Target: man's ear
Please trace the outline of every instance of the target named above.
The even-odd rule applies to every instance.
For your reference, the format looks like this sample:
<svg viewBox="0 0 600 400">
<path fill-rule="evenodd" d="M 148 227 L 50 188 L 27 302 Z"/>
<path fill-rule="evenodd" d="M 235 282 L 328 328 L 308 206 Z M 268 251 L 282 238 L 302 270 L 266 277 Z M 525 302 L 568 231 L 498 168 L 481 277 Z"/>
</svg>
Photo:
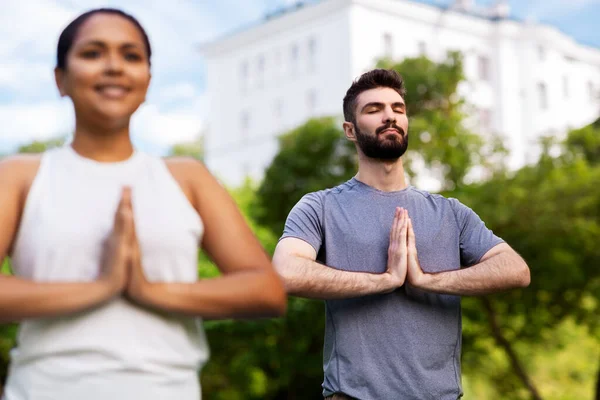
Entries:
<svg viewBox="0 0 600 400">
<path fill-rule="evenodd" d="M 354 124 L 352 122 L 344 121 L 343 123 L 343 127 L 344 133 L 347 139 L 354 142 L 356 141 L 356 137 L 355 128 Z"/>
<path fill-rule="evenodd" d="M 65 72 L 62 68 L 56 67 L 54 70 L 55 82 L 59 91 L 61 97 L 63 97 L 67 95 L 66 93 L 64 80 L 65 78 Z"/>
</svg>

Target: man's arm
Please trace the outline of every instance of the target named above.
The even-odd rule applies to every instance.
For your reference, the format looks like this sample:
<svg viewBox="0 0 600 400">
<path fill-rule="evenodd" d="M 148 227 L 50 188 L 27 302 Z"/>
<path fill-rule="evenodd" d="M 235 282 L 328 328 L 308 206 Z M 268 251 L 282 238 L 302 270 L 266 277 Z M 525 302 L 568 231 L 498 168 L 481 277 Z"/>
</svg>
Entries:
<svg viewBox="0 0 600 400">
<path fill-rule="evenodd" d="M 530 282 L 530 271 L 524 260 L 506 243 L 499 244 L 487 251 L 478 263 L 468 268 L 431 274 L 423 272 L 418 261 L 415 237 L 412 227 L 412 223 L 409 218 L 408 229 L 408 270 L 407 279 L 410 285 L 423 290 L 439 293 L 463 296 L 473 296 L 490 294 L 509 289 L 527 287 Z"/>
<path fill-rule="evenodd" d="M 324 300 L 350 298 L 373 294 L 390 292 L 403 285 L 406 274 L 406 259 L 407 251 L 406 244 L 407 216 L 406 211 L 398 209 L 395 216 L 390 236 L 390 245 L 388 251 L 388 270 L 381 274 L 375 274 L 359 272 L 342 271 L 316 262 L 316 251 L 312 246 L 303 240 L 291 237 L 283 238 L 277 246 L 273 259 L 273 264 L 283 280 L 288 294 L 304 297 Z"/>
</svg>

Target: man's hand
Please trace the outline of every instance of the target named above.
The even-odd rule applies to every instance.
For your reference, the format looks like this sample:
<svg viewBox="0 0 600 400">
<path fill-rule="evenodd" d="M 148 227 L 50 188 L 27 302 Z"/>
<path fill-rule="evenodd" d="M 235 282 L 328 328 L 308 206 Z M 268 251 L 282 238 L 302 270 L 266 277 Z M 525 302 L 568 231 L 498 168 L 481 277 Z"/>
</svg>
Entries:
<svg viewBox="0 0 600 400">
<path fill-rule="evenodd" d="M 407 238 L 408 214 L 406 210 L 402 208 L 396 208 L 393 224 L 390 233 L 390 238 L 388 250 L 388 260 L 386 273 L 390 275 L 392 287 L 393 291 L 404 284 L 407 274 L 407 257 L 408 253 L 407 248 Z"/>
<path fill-rule="evenodd" d="M 428 275 L 423 272 L 418 259 L 415 234 L 413 228 L 411 219 L 407 217 L 407 267 L 407 280 L 410 285 L 416 288 L 424 289 L 426 285 Z"/>
</svg>

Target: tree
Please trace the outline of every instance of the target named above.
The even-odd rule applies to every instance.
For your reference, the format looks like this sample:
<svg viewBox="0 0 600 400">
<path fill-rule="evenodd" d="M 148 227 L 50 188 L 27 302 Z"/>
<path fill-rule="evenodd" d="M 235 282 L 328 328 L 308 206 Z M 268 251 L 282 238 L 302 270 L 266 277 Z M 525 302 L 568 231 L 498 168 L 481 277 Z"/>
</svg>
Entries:
<svg viewBox="0 0 600 400">
<path fill-rule="evenodd" d="M 592 165 L 600 164 L 600 118 L 593 123 L 580 129 L 574 130 L 570 132 L 566 140 L 566 145 L 568 150 L 567 154 L 577 157 L 583 157 L 586 161 Z"/>
<path fill-rule="evenodd" d="M 320 302 L 291 298 L 289 302 L 287 315 L 283 318 L 260 321 L 212 321 L 204 323 L 212 355 L 210 361 L 202 373 L 202 384 L 207 400 L 310 399 L 319 397 L 322 377 L 321 354 L 324 327 L 323 306 Z M 252 183 L 247 180 L 242 187 L 231 191 L 233 196 L 251 227 L 266 250 L 272 255 L 278 238 L 268 229 L 257 224 L 250 216 L 250 210 L 255 202 L 256 190 Z M 199 265 L 201 277 L 210 277 L 218 275 L 218 271 L 205 255 L 201 255 Z"/>
<path fill-rule="evenodd" d="M 552 330 L 568 318 L 573 318 L 581 324 L 587 325 L 592 332 L 598 330 L 600 308 L 600 250 L 597 245 L 600 229 L 600 168 L 595 157 L 598 141 L 591 139 L 600 137 L 600 131 L 592 126 L 570 132 L 565 142 L 562 156 L 550 157 L 549 150 L 554 143 L 547 139 L 543 141 L 544 150 L 538 163 L 521 169 L 511 177 L 498 176 L 486 182 L 463 189 L 458 196 L 475 209 L 491 228 L 515 248 L 529 264 L 533 280 L 529 288 L 479 299 L 479 306 L 469 299 L 465 308 L 465 317 L 476 320 L 483 312 L 487 317 L 491 333 L 510 358 L 515 371 L 534 399 L 541 396 L 529 377 L 514 347 L 515 342 L 538 342 L 548 330 Z"/>
<path fill-rule="evenodd" d="M 409 150 L 403 158 L 406 171 L 411 176 L 436 174 L 443 190 L 451 190 L 465 184 L 465 179 L 474 167 L 493 172 L 504 167 L 503 160 L 506 150 L 498 136 L 494 134 L 488 142 L 481 136 L 469 130 L 466 123 L 470 108 L 460 94 L 459 88 L 465 81 L 462 56 L 457 52 L 449 52 L 445 60 L 437 63 L 425 57 L 407 58 L 398 63 L 388 59 L 380 60 L 377 67 L 396 70 L 404 79 L 409 120 Z M 414 164 L 420 160 L 425 168 L 415 169 Z"/>
<path fill-rule="evenodd" d="M 348 141 L 333 117 L 310 120 L 279 138 L 280 150 L 266 171 L 265 177 L 258 190 L 257 200 L 253 208 L 253 215 L 258 222 L 271 229 L 275 235 L 280 235 L 282 231 L 284 222 L 291 208 L 306 193 L 334 186 L 350 178 L 356 171 L 356 153 L 353 143 Z"/>
<path fill-rule="evenodd" d="M 40 141 L 36 140 L 30 143 L 22 145 L 18 148 L 17 153 L 41 153 L 49 149 L 56 147 L 62 146 L 66 141 L 66 137 L 57 137 L 52 139 L 44 140 Z"/>
<path fill-rule="evenodd" d="M 169 151 L 169 156 L 186 156 L 201 160 L 204 158 L 204 145 L 203 136 L 201 135 L 194 140 L 189 142 L 185 142 L 174 144 Z"/>
</svg>

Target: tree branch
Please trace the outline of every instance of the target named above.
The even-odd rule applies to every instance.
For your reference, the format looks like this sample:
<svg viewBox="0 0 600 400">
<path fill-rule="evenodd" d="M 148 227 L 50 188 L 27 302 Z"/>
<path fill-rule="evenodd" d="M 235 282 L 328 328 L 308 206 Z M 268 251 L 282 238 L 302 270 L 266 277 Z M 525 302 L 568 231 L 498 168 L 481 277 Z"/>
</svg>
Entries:
<svg viewBox="0 0 600 400">
<path fill-rule="evenodd" d="M 497 315 L 489 298 L 485 297 L 481 297 L 480 300 L 488 316 L 489 325 L 496 343 L 504 350 L 509 359 L 515 373 L 530 393 L 533 400 L 542 400 L 542 399 L 537 389 L 527 374 L 511 344 L 504 336 L 498 321 Z"/>
</svg>

